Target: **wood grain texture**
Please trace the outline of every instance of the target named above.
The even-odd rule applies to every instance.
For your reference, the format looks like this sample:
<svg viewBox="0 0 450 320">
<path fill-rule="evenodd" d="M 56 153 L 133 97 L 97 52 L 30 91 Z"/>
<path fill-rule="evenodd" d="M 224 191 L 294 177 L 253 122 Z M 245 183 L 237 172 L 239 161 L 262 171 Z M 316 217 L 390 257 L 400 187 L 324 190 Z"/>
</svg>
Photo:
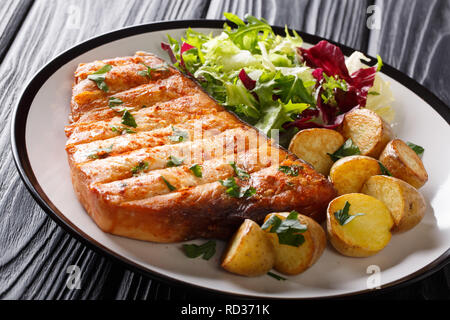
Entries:
<svg viewBox="0 0 450 320">
<path fill-rule="evenodd" d="M 1 63 L 13 40 L 16 34 L 20 28 L 33 2 L 32 0 L 0 0 L 0 63 Z"/>
<path fill-rule="evenodd" d="M 10 5 L 0 7 L 0 17 L 24 17 L 23 23 L 17 23 L 21 19 L 9 18 L 4 20 L 15 21 L 16 27 L 6 28 L 4 21 L 0 22 L 0 30 L 12 30 L 0 70 L 0 116 L 8 119 L 24 85 L 41 66 L 66 49 L 90 37 L 125 26 L 160 20 L 204 18 L 222 18 L 223 11 L 230 11 L 242 15 L 246 12 L 267 18 L 274 25 L 284 25 L 329 38 L 357 49 L 367 50 L 369 38 L 377 43 L 376 47 L 387 62 L 401 69 L 423 83 L 445 101 L 449 101 L 445 85 L 446 76 L 450 75 L 450 68 L 421 55 L 422 50 L 433 57 L 447 60 L 445 53 L 450 49 L 448 21 L 448 1 L 431 1 L 429 6 L 414 1 L 411 12 L 397 12 L 400 7 L 410 7 L 409 1 L 398 1 L 386 2 L 382 27 L 375 37 L 369 37 L 373 32 L 366 28 L 366 7 L 374 1 L 343 0 L 339 1 L 323 0 L 266 0 L 196 0 L 192 1 L 168 0 L 95 0 L 35 0 L 29 10 L 19 9 L 32 2 L 16 0 Z M 27 192 L 14 167 L 9 144 L 9 126 L 0 126 L 0 299 L 113 299 L 158 300 L 200 298 L 217 301 L 220 296 L 200 290 L 182 288 L 161 283 L 135 273 L 89 249 L 66 233 L 43 212 Z M 379 298 L 449 298 L 450 272 L 448 267 L 419 283 L 384 294 Z M 82 272 L 81 290 L 68 290 L 66 286 L 67 270 L 69 265 L 78 265 Z M 424 23 L 415 25 L 416 17 L 420 17 Z M 411 44 L 404 39 L 405 34 L 410 38 Z M 10 0 L 0 0 L 2 5 Z"/>
<path fill-rule="evenodd" d="M 207 18 L 214 19 L 223 19 L 223 12 L 232 12 L 242 17 L 247 13 L 260 17 L 266 18 L 270 24 L 282 26 L 288 25 L 290 29 L 295 29 L 312 34 L 327 38 L 359 50 L 366 50 L 369 30 L 366 27 L 366 9 L 370 2 L 366 0 L 325 0 L 321 1 L 315 0 L 250 0 L 246 1 L 220 0 L 212 0 L 207 13 Z"/>
</svg>

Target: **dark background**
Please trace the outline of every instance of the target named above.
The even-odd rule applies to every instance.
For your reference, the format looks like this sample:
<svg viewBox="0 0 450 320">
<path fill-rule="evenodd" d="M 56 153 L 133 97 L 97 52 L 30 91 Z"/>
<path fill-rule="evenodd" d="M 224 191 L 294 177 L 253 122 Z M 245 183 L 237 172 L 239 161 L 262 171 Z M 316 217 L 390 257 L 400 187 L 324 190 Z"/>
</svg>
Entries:
<svg viewBox="0 0 450 320">
<path fill-rule="evenodd" d="M 193 19 L 222 19 L 222 12 L 232 12 L 242 16 L 247 13 L 266 18 L 271 24 L 280 25 L 325 37 L 373 55 L 379 53 L 385 62 L 399 69 L 429 89 L 450 106 L 450 1 L 440 0 L 424 1 L 420 0 L 380 1 L 352 0 L 237 0 L 148 0 L 0 0 L 0 114 L 3 124 L 0 131 L 0 299 L 135 299 L 140 300 L 207 299 L 216 301 L 220 297 L 205 291 L 184 287 L 175 287 L 140 275 L 94 252 L 68 234 L 45 214 L 31 197 L 21 181 L 14 165 L 10 149 L 9 123 L 10 113 L 25 85 L 37 70 L 61 52 L 91 37 L 122 27 L 162 20 Z M 443 269 L 424 279 L 371 297 L 389 299 L 450 299 L 450 265 Z M 82 272 L 81 290 L 68 290 L 65 285 L 68 275 L 65 271 L 69 265 L 78 265 Z M 378 19 L 381 28 L 368 29 L 367 18 Z M 368 7 L 377 4 L 377 13 L 367 12 Z"/>
</svg>

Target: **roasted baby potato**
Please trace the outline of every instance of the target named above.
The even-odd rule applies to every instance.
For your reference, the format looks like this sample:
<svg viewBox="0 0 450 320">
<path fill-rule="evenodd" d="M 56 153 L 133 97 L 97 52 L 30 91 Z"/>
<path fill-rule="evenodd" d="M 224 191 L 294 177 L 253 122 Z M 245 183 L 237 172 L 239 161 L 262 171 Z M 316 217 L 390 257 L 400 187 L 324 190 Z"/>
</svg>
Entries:
<svg viewBox="0 0 450 320">
<path fill-rule="evenodd" d="M 405 181 L 414 187 L 418 189 L 426 183 L 428 179 L 428 175 L 422 161 L 414 151 L 403 141 L 399 139 L 395 139 L 388 143 L 380 156 L 379 160 L 389 171 L 393 176 Z"/>
<path fill-rule="evenodd" d="M 318 128 L 314 128 L 312 129 L 307 129 L 299 131 L 293 138 L 289 146 L 289 150 L 301 159 L 302 159 L 311 164 L 317 172 L 328 175 L 333 162 L 327 153 L 333 154 L 344 142 L 344 139 L 340 133 L 334 130 Z"/>
<path fill-rule="evenodd" d="M 273 244 L 264 231 L 252 220 L 246 219 L 232 238 L 224 255 L 222 267 L 229 272 L 245 276 L 257 276 L 265 274 L 273 267 L 275 260 L 275 252 Z"/>
<path fill-rule="evenodd" d="M 298 247 L 292 245 L 280 244 L 276 233 L 267 233 L 268 237 L 271 239 L 275 249 L 275 260 L 274 269 L 282 273 L 289 275 L 295 275 L 304 271 L 314 264 L 321 256 L 326 246 L 326 236 L 322 227 L 314 220 L 306 216 L 298 214 L 298 219 L 300 223 L 307 226 L 307 230 L 302 234 L 306 240 Z M 273 213 L 266 216 L 265 221 L 267 221 L 271 216 L 275 215 L 284 220 L 289 214 L 287 211 L 282 213 Z M 269 229 L 265 230 L 268 232 Z"/>
<path fill-rule="evenodd" d="M 370 157 L 364 156 L 350 156 L 341 159 L 335 162 L 330 171 L 330 178 L 335 188 L 339 195 L 351 193 L 358 193 L 367 179 L 372 176 L 381 174 L 381 170 L 378 161 Z"/>
<path fill-rule="evenodd" d="M 344 195 L 336 198 L 330 202 L 327 212 L 327 233 L 331 243 L 337 251 L 344 255 L 352 257 L 367 257 L 375 254 L 382 250 L 389 242 L 391 238 L 391 229 L 394 223 L 390 212 L 386 205 L 381 201 L 371 196 L 363 194 L 354 193 Z M 345 210 L 346 205 L 348 210 Z"/>
<path fill-rule="evenodd" d="M 345 139 L 351 138 L 353 142 L 357 145 L 362 155 L 378 158 L 388 142 L 393 138 L 393 134 L 389 125 L 378 115 L 374 112 L 365 108 L 353 110 L 345 115 L 342 125 L 340 130 Z"/>
<path fill-rule="evenodd" d="M 426 211 L 426 204 L 423 196 L 411 185 L 399 179 L 392 177 L 379 175 L 371 177 L 367 180 L 362 189 L 362 193 L 372 196 L 382 201 L 389 209 L 392 215 L 395 224 L 393 230 L 397 232 L 403 232 L 411 229 L 421 221 Z"/>
</svg>

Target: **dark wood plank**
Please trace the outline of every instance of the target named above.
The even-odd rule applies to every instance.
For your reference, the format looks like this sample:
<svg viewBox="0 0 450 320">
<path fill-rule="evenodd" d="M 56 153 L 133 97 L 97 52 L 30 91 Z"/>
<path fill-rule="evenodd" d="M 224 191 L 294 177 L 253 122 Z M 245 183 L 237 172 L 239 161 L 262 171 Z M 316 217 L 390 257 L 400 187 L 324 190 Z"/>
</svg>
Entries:
<svg viewBox="0 0 450 320">
<path fill-rule="evenodd" d="M 367 8 L 371 2 L 367 0 L 344 0 L 340 1 L 326 0 L 321 1 L 307 0 L 276 0 L 272 1 L 258 0 L 239 1 L 227 0 L 212 0 L 208 12 L 207 17 L 211 19 L 223 19 L 223 12 L 232 12 L 242 17 L 247 13 L 260 17 L 266 18 L 271 24 L 282 26 L 286 25 L 290 28 L 321 36 L 341 43 L 359 50 L 366 50 L 369 30 L 366 27 L 366 17 L 365 13 Z"/>
<path fill-rule="evenodd" d="M 384 61 L 405 73 L 429 89 L 450 107 L 450 94 L 447 79 L 450 75 L 450 67 L 448 55 L 450 51 L 450 1 L 440 0 L 421 1 L 417 0 L 379 0 L 375 2 L 381 14 L 381 30 L 372 29 L 369 46 L 371 55 L 380 54 Z M 435 274 L 411 286 L 395 290 L 384 297 L 423 299 L 450 299 L 450 265 Z"/>
<path fill-rule="evenodd" d="M 31 197 L 20 180 L 14 166 L 10 150 L 8 126 L 1 126 L 0 131 L 0 177 L 0 238 L 0 298 L 17 299 L 49 299 L 58 298 L 62 299 L 127 298 L 138 298 L 147 297 L 152 283 L 150 279 L 145 279 L 109 261 L 87 248 L 69 235 L 48 218 Z M 11 107 L 15 104 L 24 85 L 41 66 L 62 51 L 92 36 L 125 26 L 160 20 L 188 19 L 199 18 L 204 14 L 208 2 L 203 0 L 187 1 L 179 0 L 165 1 L 79 0 L 61 1 L 38 0 L 33 5 L 0 67 L 0 114 L 3 119 L 9 119 Z M 82 285 L 80 290 L 68 290 L 65 284 L 68 276 L 66 270 L 69 265 L 78 265 L 82 272 Z M 11 12 L 1 7 L 2 12 Z M 115 18 L 104 18 L 107 9 L 107 16 Z"/>
<path fill-rule="evenodd" d="M 25 18 L 34 0 L 0 0 L 0 5 L 0 64 L 9 48 L 11 43 Z"/>
</svg>

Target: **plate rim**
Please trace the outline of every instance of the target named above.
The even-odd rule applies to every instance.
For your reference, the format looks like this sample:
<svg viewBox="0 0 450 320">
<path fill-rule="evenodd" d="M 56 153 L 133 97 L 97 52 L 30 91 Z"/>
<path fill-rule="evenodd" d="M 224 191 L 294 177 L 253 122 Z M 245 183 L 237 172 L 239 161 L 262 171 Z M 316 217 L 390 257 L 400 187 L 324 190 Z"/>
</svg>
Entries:
<svg viewBox="0 0 450 320">
<path fill-rule="evenodd" d="M 302 299 L 323 299 L 349 297 L 374 294 L 378 295 L 416 282 L 438 271 L 450 263 L 450 248 L 439 257 L 415 272 L 396 280 L 383 285 L 380 289 L 366 289 L 347 293 L 315 297 L 300 297 L 282 298 L 230 292 L 191 283 L 150 270 L 107 248 L 84 232 L 66 218 L 49 199 L 38 183 L 30 164 L 25 142 L 26 125 L 30 108 L 35 97 L 45 82 L 59 69 L 71 60 L 88 51 L 110 42 L 145 33 L 174 29 L 190 28 L 221 28 L 226 20 L 193 19 L 189 20 L 159 21 L 122 28 L 93 37 L 69 48 L 52 59 L 33 75 L 21 93 L 18 101 L 15 105 L 10 120 L 11 147 L 15 164 L 21 178 L 26 187 L 40 207 L 60 226 L 72 236 L 94 251 L 138 273 L 170 285 L 192 287 L 230 297 L 265 299 L 287 299 L 291 300 Z M 450 108 L 433 93 L 415 80 L 385 63 L 382 68 L 383 73 L 391 77 L 416 94 L 435 110 L 446 122 L 450 125 Z M 300 31 L 297 31 L 305 42 L 313 44 L 323 40 L 328 41 L 339 46 L 345 55 L 349 55 L 356 50 L 328 39 Z M 284 33 L 284 27 L 277 26 L 271 26 L 276 33 Z M 376 59 L 365 53 L 374 63 Z"/>
</svg>

